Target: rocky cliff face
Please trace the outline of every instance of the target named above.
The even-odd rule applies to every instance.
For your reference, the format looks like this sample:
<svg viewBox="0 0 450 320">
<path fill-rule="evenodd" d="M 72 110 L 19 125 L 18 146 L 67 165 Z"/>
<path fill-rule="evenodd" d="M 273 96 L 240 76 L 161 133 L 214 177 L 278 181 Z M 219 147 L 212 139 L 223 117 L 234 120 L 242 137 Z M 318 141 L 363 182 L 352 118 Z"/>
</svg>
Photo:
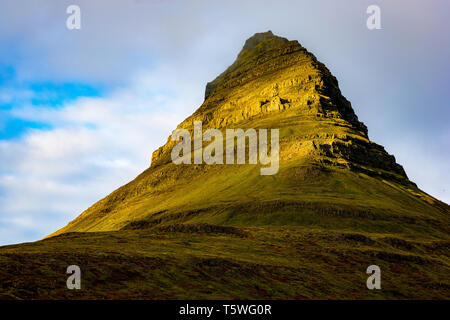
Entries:
<svg viewBox="0 0 450 320">
<path fill-rule="evenodd" d="M 267 121 L 270 127 L 293 128 L 284 134 L 281 147 L 282 159 L 306 157 L 317 162 L 346 166 L 354 170 L 360 170 L 373 175 L 381 175 L 407 183 L 407 177 L 402 167 L 396 163 L 394 157 L 386 153 L 383 147 L 369 141 L 366 126 L 358 120 L 350 103 L 341 93 L 336 79 L 326 67 L 296 41 L 291 41 L 274 35 L 270 31 L 263 33 L 257 33 L 246 41 L 235 62 L 220 75 L 206 85 L 205 101 L 195 113 L 177 127 L 192 130 L 194 121 L 202 121 L 204 128 L 216 128 L 220 129 L 237 127 L 248 128 L 257 121 Z M 169 140 L 167 144 L 154 152 L 151 163 L 153 167 L 170 161 L 170 151 L 175 144 Z M 302 129 L 302 122 L 308 122 L 308 128 Z M 283 117 L 283 123 L 277 122 L 276 117 Z"/>
</svg>

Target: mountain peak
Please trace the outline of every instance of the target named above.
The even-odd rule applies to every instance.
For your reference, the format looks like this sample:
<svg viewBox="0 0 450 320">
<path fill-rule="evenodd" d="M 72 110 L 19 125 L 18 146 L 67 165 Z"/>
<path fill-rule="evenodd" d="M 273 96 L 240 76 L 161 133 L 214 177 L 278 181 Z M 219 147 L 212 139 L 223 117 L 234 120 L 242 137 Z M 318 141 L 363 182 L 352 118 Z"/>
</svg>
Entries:
<svg viewBox="0 0 450 320">
<path fill-rule="evenodd" d="M 150 167 L 134 180 L 91 207 L 66 227 L 56 232 L 120 230 L 138 226 L 154 226 L 166 223 L 185 223 L 193 218 L 197 222 L 227 224 L 233 221 L 237 223 L 256 224 L 264 220 L 264 224 L 280 223 L 277 219 L 289 213 L 284 223 L 303 223 L 302 215 L 318 213 L 315 219 L 322 219 L 324 212 L 333 212 L 330 219 L 342 215 L 346 217 L 381 217 L 392 211 L 394 216 L 405 211 L 403 199 L 413 199 L 407 210 L 414 213 L 419 206 L 429 206 L 438 213 L 440 204 L 417 188 L 408 178 L 402 166 L 381 146 L 369 140 L 366 126 L 359 121 L 349 101 L 342 95 L 336 79 L 326 67 L 296 41 L 290 41 L 268 32 L 256 34 L 248 39 L 235 62 L 207 86 L 207 98 L 197 110 L 176 127 L 194 134 L 196 121 L 202 123 L 201 131 L 216 129 L 222 132 L 237 128 L 244 130 L 279 129 L 279 172 L 269 179 L 260 177 L 260 167 L 255 165 L 173 164 L 171 156 L 174 146 L 178 143 L 169 137 L 166 143 L 153 153 Z M 200 150 L 209 146 L 206 141 L 200 141 L 201 145 L 193 147 Z M 359 223 L 372 226 L 370 219 Z M 272 214 L 263 215 L 262 207 Z"/>
<path fill-rule="evenodd" d="M 212 81 L 207 84 L 205 90 L 205 99 L 207 99 L 210 94 L 220 83 L 223 80 L 230 74 L 241 66 L 247 63 L 256 58 L 260 55 L 276 47 L 290 42 L 288 39 L 274 35 L 270 30 L 266 32 L 256 33 L 245 41 L 244 45 L 233 64 L 230 66 L 221 74 Z M 293 45 L 301 48 L 297 41 L 292 41 Z"/>
<path fill-rule="evenodd" d="M 268 39 L 276 39 L 285 42 L 289 41 L 285 38 L 274 35 L 270 30 L 266 32 L 256 33 L 254 35 L 247 39 L 244 45 L 242 50 L 250 50 L 252 49 L 262 41 Z"/>
</svg>

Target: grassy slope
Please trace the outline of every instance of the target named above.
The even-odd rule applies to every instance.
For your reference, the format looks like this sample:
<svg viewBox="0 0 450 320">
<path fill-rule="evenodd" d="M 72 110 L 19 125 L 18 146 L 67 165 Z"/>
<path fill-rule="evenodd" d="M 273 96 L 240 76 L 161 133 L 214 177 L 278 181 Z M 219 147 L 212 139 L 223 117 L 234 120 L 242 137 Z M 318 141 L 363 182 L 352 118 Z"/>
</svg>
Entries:
<svg viewBox="0 0 450 320">
<path fill-rule="evenodd" d="M 89 299 L 93 298 L 150 299 L 318 299 L 368 299 L 391 298 L 450 299 L 449 220 L 447 207 L 416 189 L 379 178 L 337 167 L 325 169 L 294 161 L 282 167 L 278 175 L 261 177 L 257 167 L 231 166 L 196 168 L 192 166 L 178 167 L 176 187 L 170 192 L 130 195 L 139 186 L 147 186 L 150 178 L 144 174 L 115 195 L 113 199 L 127 199 L 109 211 L 104 203 L 96 210 L 95 219 L 81 219 L 82 227 L 123 228 L 119 231 L 76 233 L 65 234 L 34 243 L 0 248 L 0 298 L 66 298 Z M 65 268 L 71 264 L 78 264 L 83 270 L 83 290 L 75 292 L 65 289 Z M 372 264 L 380 266 L 382 273 L 382 291 L 370 291 L 365 286 L 365 269 Z M 198 228 L 193 232 L 176 232 L 178 224 L 198 225 L 206 222 L 210 224 L 235 226 L 240 232 L 228 234 L 218 231 L 213 227 Z M 197 181 L 189 170 L 204 172 Z M 97 219 L 101 210 L 107 211 L 103 218 Z"/>
<path fill-rule="evenodd" d="M 310 156 L 281 162 L 279 174 L 272 176 L 259 176 L 259 166 L 176 166 L 168 164 L 149 169 L 132 182 L 97 204 L 69 227 L 71 231 L 123 230 L 63 235 L 33 244 L 1 250 L 3 258 L 8 251 L 8 265 L 25 260 L 28 264 L 41 255 L 52 259 L 52 263 L 40 263 L 48 274 L 44 277 L 60 283 L 54 291 L 27 292 L 25 285 L 34 279 L 23 280 L 23 297 L 66 298 L 187 298 L 296 299 L 323 298 L 361 299 L 376 298 L 416 298 L 429 299 L 450 297 L 449 261 L 449 207 L 418 190 L 413 184 L 404 184 L 377 176 L 372 176 L 337 165 L 319 165 L 324 158 Z M 184 233 L 158 230 L 163 226 L 200 223 L 234 226 L 248 233 L 247 237 L 211 232 Z M 85 290 L 75 293 L 64 289 L 64 269 L 69 264 L 86 265 Z M 380 265 L 382 272 L 382 291 L 369 291 L 365 286 L 365 269 L 372 264 Z M 344 129 L 322 123 L 304 123 L 298 134 L 309 136 L 308 127 L 321 126 L 321 132 Z M 295 128 L 287 127 L 285 131 L 295 135 Z M 44 284 L 37 282 L 35 289 Z"/>
<path fill-rule="evenodd" d="M 91 233 L 71 233 L 34 243 L 3 247 L 0 254 L 0 298 L 50 299 L 61 298 L 88 299 L 92 298 L 163 299 L 283 299 L 338 298 L 343 299 L 416 298 L 425 299 L 450 299 L 449 258 L 448 252 L 449 241 L 425 239 L 406 240 L 379 233 L 345 233 L 314 228 L 294 227 L 252 227 L 239 229 L 239 233 L 209 232 L 207 228 L 197 228 L 194 233 L 141 230 Z M 69 291 L 65 287 L 67 265 L 78 264 L 82 270 L 82 291 Z M 382 273 L 382 290 L 369 291 L 366 287 L 366 268 L 373 263 L 381 267 Z"/>
<path fill-rule="evenodd" d="M 119 230 L 136 221 L 156 225 L 203 222 L 213 224 L 242 226 L 287 225 L 313 226 L 329 229 L 369 232 L 390 232 L 408 236 L 420 235 L 447 238 L 449 221 L 448 206 L 429 196 L 407 181 L 394 181 L 375 174 L 382 169 L 369 168 L 374 176 L 358 171 L 350 170 L 342 160 L 309 153 L 302 155 L 302 148 L 292 160 L 288 157 L 295 153 L 290 146 L 292 137 L 307 144 L 310 136 L 317 132 L 330 135 L 352 135 L 352 130 L 338 126 L 328 121 L 308 121 L 292 126 L 285 114 L 283 120 L 274 119 L 280 128 L 280 168 L 278 174 L 271 176 L 260 176 L 260 165 L 174 165 L 170 163 L 148 169 L 133 181 L 119 189 L 93 206 L 66 227 L 54 234 L 77 231 L 108 231 Z M 271 128 L 262 119 L 246 124 L 250 127 L 265 126 Z M 337 162 L 333 165 L 323 165 L 324 160 Z M 323 139 L 314 138 L 317 144 L 324 143 Z M 286 121 L 285 127 L 281 121 Z"/>
</svg>

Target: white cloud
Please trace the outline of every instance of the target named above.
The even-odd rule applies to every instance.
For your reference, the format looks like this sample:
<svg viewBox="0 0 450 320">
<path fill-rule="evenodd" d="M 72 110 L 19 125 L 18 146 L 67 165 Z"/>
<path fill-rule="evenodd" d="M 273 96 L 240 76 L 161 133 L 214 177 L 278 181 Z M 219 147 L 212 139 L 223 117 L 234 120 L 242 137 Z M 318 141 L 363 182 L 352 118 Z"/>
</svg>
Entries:
<svg viewBox="0 0 450 320">
<path fill-rule="evenodd" d="M 0 244 L 34 240 L 60 228 L 96 201 L 132 179 L 150 165 L 151 153 L 165 142 L 171 131 L 197 106 L 202 102 L 202 88 L 195 87 L 198 81 L 190 82 L 186 81 L 181 85 L 174 84 L 172 79 L 178 77 L 179 67 L 169 69 L 164 68 L 136 76 L 134 81 L 127 88 L 121 88 L 102 98 L 81 98 L 59 109 L 48 107 L 28 107 L 13 111 L 15 116 L 27 120 L 48 122 L 54 127 L 50 130 L 31 130 L 19 139 L 0 141 L 0 227 L 10 231 L 0 234 Z M 193 71 L 185 70 L 184 76 L 194 76 Z M 174 91 L 169 92 L 164 88 L 170 88 Z"/>
</svg>

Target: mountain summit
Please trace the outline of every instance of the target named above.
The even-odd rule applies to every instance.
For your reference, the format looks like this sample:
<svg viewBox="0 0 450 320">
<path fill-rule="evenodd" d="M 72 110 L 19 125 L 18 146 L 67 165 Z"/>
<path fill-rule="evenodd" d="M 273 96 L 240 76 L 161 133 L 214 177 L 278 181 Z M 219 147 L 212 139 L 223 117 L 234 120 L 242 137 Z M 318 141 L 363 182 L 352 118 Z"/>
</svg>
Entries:
<svg viewBox="0 0 450 320">
<path fill-rule="evenodd" d="M 272 177 L 260 177 L 256 165 L 173 165 L 170 152 L 176 143 L 169 138 L 166 144 L 153 153 L 151 166 L 134 180 L 94 205 L 56 234 L 73 231 L 104 231 L 131 228 L 142 225 L 151 226 L 179 223 L 202 222 L 206 223 L 240 225 L 303 224 L 311 219 L 319 221 L 328 227 L 347 227 L 354 224 L 354 216 L 358 217 L 358 228 L 363 231 L 369 223 L 372 229 L 381 232 L 394 223 L 402 230 L 422 228 L 422 222 L 442 233 L 439 223 L 428 225 L 428 220 L 439 218 L 445 205 L 421 191 L 410 181 L 401 165 L 379 145 L 369 140 L 366 126 L 359 121 L 350 103 L 341 93 L 336 79 L 325 66 L 296 41 L 289 41 L 270 32 L 256 34 L 247 40 L 235 62 L 206 86 L 205 102 L 176 128 L 192 131 L 194 122 L 201 121 L 204 129 L 216 128 L 223 131 L 229 128 L 278 128 L 280 132 L 280 172 Z M 415 216 L 413 220 L 404 220 L 409 216 Z M 402 218 L 395 221 L 400 212 Z"/>
<path fill-rule="evenodd" d="M 279 130 L 279 169 L 275 175 L 260 175 L 261 164 L 173 164 L 172 151 L 179 142 L 171 139 L 153 153 L 150 166 L 135 179 L 96 203 L 63 228 L 38 243 L 1 248 L 0 255 L 10 263 L 0 266 L 0 271 L 9 268 L 16 275 L 14 266 L 40 261 L 39 273 L 56 279 L 64 263 L 79 264 L 86 269 L 85 287 L 96 289 L 82 293 L 94 298 L 218 298 L 222 299 L 305 298 L 449 298 L 449 206 L 425 193 L 409 180 L 402 166 L 379 145 L 369 139 L 367 127 L 359 121 L 351 104 L 341 93 L 338 82 L 325 65 L 298 43 L 275 35 L 270 31 L 256 34 L 248 39 L 232 65 L 206 85 L 204 102 L 194 113 L 177 126 L 195 137 L 195 123 L 202 123 L 202 130 L 216 129 L 222 132 L 232 129 Z M 12 288 L 5 291 L 17 297 L 81 297 L 78 293 L 57 289 L 45 296 L 42 290 L 32 291 L 39 283 L 40 277 L 21 276 L 20 271 Z M 383 290 L 367 290 L 365 268 L 375 264 L 382 269 Z M 192 146 L 193 153 L 205 151 L 209 145 L 205 140 Z"/>
</svg>

